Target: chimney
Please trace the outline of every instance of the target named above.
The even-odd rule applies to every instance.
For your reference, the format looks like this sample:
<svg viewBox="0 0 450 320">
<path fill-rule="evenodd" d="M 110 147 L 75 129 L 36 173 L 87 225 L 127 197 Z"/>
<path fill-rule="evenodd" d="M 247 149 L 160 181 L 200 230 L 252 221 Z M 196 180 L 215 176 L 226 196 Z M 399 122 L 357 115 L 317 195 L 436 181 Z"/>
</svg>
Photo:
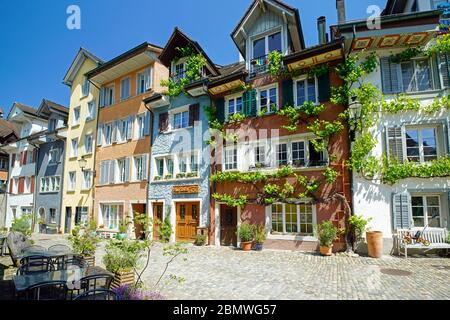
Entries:
<svg viewBox="0 0 450 320">
<path fill-rule="evenodd" d="M 0 119 L 3 119 L 4 112 L 2 107 L 0 107 Z"/>
<path fill-rule="evenodd" d="M 338 23 L 339 25 L 345 23 L 346 21 L 345 3 L 345 0 L 336 0 L 336 5 L 338 17 Z"/>
<path fill-rule="evenodd" d="M 326 26 L 326 17 L 324 16 L 322 16 L 317 19 L 318 36 L 318 40 L 320 45 L 327 43 Z"/>
</svg>

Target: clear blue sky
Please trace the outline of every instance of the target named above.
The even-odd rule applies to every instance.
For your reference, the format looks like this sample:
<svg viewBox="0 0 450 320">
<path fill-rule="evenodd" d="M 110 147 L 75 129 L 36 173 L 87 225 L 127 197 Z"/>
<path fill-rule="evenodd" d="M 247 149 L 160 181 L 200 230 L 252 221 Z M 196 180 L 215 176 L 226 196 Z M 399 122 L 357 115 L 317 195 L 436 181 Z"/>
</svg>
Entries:
<svg viewBox="0 0 450 320">
<path fill-rule="evenodd" d="M 43 97 L 65 105 L 69 104 L 69 88 L 62 84 L 62 80 L 80 46 L 85 47 L 106 61 L 145 41 L 163 46 L 177 25 L 200 44 L 215 63 L 226 64 L 238 60 L 238 51 L 230 37 L 231 32 L 251 2 L 250 0 L 101 0 L 15 0 L 13 1 L 2 1 L 0 9 L 0 106 L 4 108 L 6 115 L 14 101 L 38 107 Z M 335 0 L 284 0 L 289 4 L 299 9 L 307 46 L 317 44 L 316 18 L 324 14 L 327 18 L 328 26 L 336 23 Z M 346 0 L 347 12 L 347 19 L 365 18 L 368 5 L 375 4 L 383 8 L 387 0 Z M 66 29 L 67 7 L 74 4 L 81 8 L 81 30 L 70 30 Z"/>
</svg>

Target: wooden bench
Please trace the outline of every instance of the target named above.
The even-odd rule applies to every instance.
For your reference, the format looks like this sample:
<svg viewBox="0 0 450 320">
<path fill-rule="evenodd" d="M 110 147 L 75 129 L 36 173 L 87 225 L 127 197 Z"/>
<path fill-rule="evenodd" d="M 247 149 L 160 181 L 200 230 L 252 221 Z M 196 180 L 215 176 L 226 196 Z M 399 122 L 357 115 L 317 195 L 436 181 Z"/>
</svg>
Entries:
<svg viewBox="0 0 450 320">
<path fill-rule="evenodd" d="M 396 236 L 397 240 L 397 247 L 399 256 L 400 255 L 404 254 L 407 259 L 407 249 L 420 249 L 425 251 L 425 253 L 434 249 L 450 249 L 450 244 L 446 242 L 448 235 L 448 230 L 444 228 L 433 228 L 429 227 L 425 228 L 417 228 L 405 229 L 399 229 Z M 421 243 L 408 243 L 405 241 L 405 237 L 408 233 L 414 237 L 419 230 L 421 233 L 420 237 L 430 242 L 429 247 Z M 403 248 L 404 252 L 401 252 Z"/>
</svg>

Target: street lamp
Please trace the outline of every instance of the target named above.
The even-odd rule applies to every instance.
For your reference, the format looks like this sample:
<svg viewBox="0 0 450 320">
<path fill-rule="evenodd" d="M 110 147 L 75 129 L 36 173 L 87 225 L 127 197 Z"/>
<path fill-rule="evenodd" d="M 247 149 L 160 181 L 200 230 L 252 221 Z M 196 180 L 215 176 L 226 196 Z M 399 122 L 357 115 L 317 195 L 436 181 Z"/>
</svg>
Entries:
<svg viewBox="0 0 450 320">
<path fill-rule="evenodd" d="M 78 161 L 79 165 L 79 166 L 81 169 L 83 173 L 87 165 L 87 161 L 84 157 L 83 155 Z"/>
<path fill-rule="evenodd" d="M 361 108 L 362 106 L 360 102 L 358 101 L 356 96 L 353 96 L 349 105 L 349 117 L 351 129 L 354 130 L 357 128 L 357 124 L 360 120 L 361 116 Z"/>
</svg>

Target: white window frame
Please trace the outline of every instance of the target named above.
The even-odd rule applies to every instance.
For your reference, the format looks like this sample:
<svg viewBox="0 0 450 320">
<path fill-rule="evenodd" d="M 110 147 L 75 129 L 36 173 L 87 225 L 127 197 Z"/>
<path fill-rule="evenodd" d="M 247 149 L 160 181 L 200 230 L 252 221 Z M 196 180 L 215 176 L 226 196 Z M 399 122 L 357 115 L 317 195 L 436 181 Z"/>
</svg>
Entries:
<svg viewBox="0 0 450 320">
<path fill-rule="evenodd" d="M 399 63 L 398 73 L 399 85 L 401 88 L 401 92 L 410 93 L 420 93 L 433 91 L 438 90 L 436 89 L 436 85 L 434 82 L 435 76 L 434 71 L 435 73 L 434 63 L 433 59 L 432 59 L 428 57 L 419 57 L 415 58 L 412 58 L 411 60 Z M 427 61 L 430 72 L 430 74 L 431 88 L 426 90 L 419 90 L 418 86 L 417 77 L 416 66 L 417 62 L 422 60 Z M 415 90 L 407 90 L 404 86 L 402 68 L 402 64 L 405 64 L 409 62 L 412 62 L 413 66 L 413 76 L 416 86 Z M 438 89 L 440 89 L 440 85 L 439 83 L 439 87 Z"/>
<path fill-rule="evenodd" d="M 444 221 L 445 216 L 443 216 L 443 212 L 445 212 L 442 202 L 441 198 L 441 194 L 429 193 L 411 193 L 411 199 L 415 197 L 421 197 L 423 200 L 423 206 L 424 212 L 423 210 L 424 216 L 423 215 L 424 222 L 424 226 L 426 226 L 429 224 L 428 217 L 428 207 L 427 198 L 430 197 L 437 197 L 438 199 L 439 205 L 438 203 L 439 211 L 439 220 L 440 224 L 439 227 L 443 227 Z M 412 225 L 414 222 L 413 218 L 414 218 L 412 210 L 412 199 L 411 201 L 411 221 Z M 414 226 L 417 227 L 423 227 L 421 226 Z"/>
<path fill-rule="evenodd" d="M 117 159 L 114 161 L 116 166 L 115 175 L 114 180 L 116 184 L 121 184 L 125 183 L 127 173 L 126 172 L 126 157 Z M 121 168 L 119 164 L 120 163 L 122 163 L 123 161 L 123 173 L 121 173 Z"/>
<path fill-rule="evenodd" d="M 96 109 L 96 100 L 91 100 L 87 105 L 87 112 L 86 121 L 91 121 L 95 119 Z M 92 106 L 92 110 L 90 109 Z"/>
<path fill-rule="evenodd" d="M 226 101 L 225 110 L 225 119 L 228 120 L 231 115 L 238 113 L 243 114 L 244 110 L 244 102 L 242 94 L 236 94 L 234 95 L 229 96 L 224 100 Z M 236 112 L 236 103 L 239 98 L 241 99 L 241 110 L 240 112 Z M 234 112 L 232 113 L 229 112 L 229 102 L 233 100 L 234 102 Z"/>
<path fill-rule="evenodd" d="M 126 76 L 120 80 L 120 97 L 121 101 L 125 101 L 132 97 L 131 92 L 131 76 Z M 125 81 L 128 81 L 128 89 L 127 96 L 123 96 L 124 85 Z"/>
<path fill-rule="evenodd" d="M 71 192 L 75 191 L 76 189 L 76 171 L 70 171 L 68 177 L 68 191 Z"/>
<path fill-rule="evenodd" d="M 104 146 L 108 146 L 112 145 L 113 133 L 113 122 L 108 122 L 110 123 L 105 123 L 103 129 L 103 144 Z M 107 133 L 107 128 L 109 127 L 110 129 L 109 142 L 108 144 L 107 137 L 108 137 L 106 133 Z"/>
<path fill-rule="evenodd" d="M 250 38 L 250 42 L 251 60 L 253 60 L 261 57 L 255 57 L 254 54 L 254 42 L 261 39 L 265 38 L 265 56 L 266 56 L 270 53 L 269 50 L 269 36 L 273 35 L 277 33 L 280 33 L 281 41 L 281 46 L 282 54 L 284 53 L 285 49 L 284 28 L 281 26 L 274 28 L 263 33 Z"/>
<path fill-rule="evenodd" d="M 201 168 L 200 149 L 176 154 L 156 155 L 152 159 L 153 162 L 152 177 L 153 182 L 166 181 L 182 179 L 195 179 L 199 178 Z M 193 171 L 191 167 L 192 163 L 191 158 L 193 156 L 197 157 L 197 171 Z M 180 169 L 180 164 L 182 158 L 186 158 L 186 171 L 181 173 Z M 178 174 L 182 173 L 186 175 L 192 174 L 194 172 L 198 174 L 191 177 L 177 178 Z M 162 177 L 159 173 L 159 161 L 163 161 L 163 174 Z M 168 167 L 168 160 L 172 160 L 173 169 L 173 173 L 170 173 Z M 172 175 L 172 179 L 166 179 L 164 178 L 169 175 Z M 160 180 L 155 180 L 155 177 L 160 177 Z"/>
<path fill-rule="evenodd" d="M 104 107 L 107 107 L 113 105 L 115 102 L 115 86 L 113 85 L 108 85 L 110 86 L 106 86 L 104 90 Z M 112 95 L 111 93 L 112 91 Z"/>
<path fill-rule="evenodd" d="M 82 107 L 78 106 L 74 108 L 73 111 L 72 126 L 76 126 L 80 125 L 81 117 L 81 108 Z M 77 116 L 78 114 L 78 118 Z"/>
<path fill-rule="evenodd" d="M 140 95 L 145 93 L 147 90 L 146 91 L 145 75 L 146 71 L 144 70 L 142 71 L 137 73 L 136 76 L 136 95 Z M 143 90 L 141 90 L 141 79 L 143 82 Z"/>
<path fill-rule="evenodd" d="M 88 155 L 93 153 L 93 134 L 86 134 L 84 139 L 84 143 L 85 155 Z M 90 150 L 88 150 L 88 146 L 87 142 L 89 141 L 89 136 L 90 138 Z"/>
<path fill-rule="evenodd" d="M 141 114 L 138 114 L 136 117 L 136 123 L 137 125 L 135 127 L 137 131 L 136 132 L 136 140 L 146 139 L 145 130 L 145 118 L 146 114 L 144 113 Z"/>
<path fill-rule="evenodd" d="M 172 115 L 172 126 L 173 130 L 180 130 L 189 128 L 189 110 L 181 110 L 183 111 L 175 112 Z M 176 127 L 175 122 L 176 116 L 179 115 L 180 115 L 181 126 L 180 127 Z M 186 126 L 183 126 L 183 122 L 184 118 L 183 115 L 186 115 Z"/>
<path fill-rule="evenodd" d="M 424 153 L 423 144 L 422 129 L 434 129 L 436 141 L 436 154 L 438 160 L 442 155 L 441 144 L 444 138 L 441 134 L 441 130 L 439 130 L 439 124 L 431 124 L 427 125 L 405 125 L 404 130 L 404 134 L 402 134 L 402 140 L 404 148 L 404 161 L 408 160 L 407 147 L 407 143 L 406 134 L 407 130 L 418 130 L 419 150 L 419 162 L 415 162 L 419 164 L 429 163 L 434 160 L 429 161 L 425 161 L 425 157 Z"/>
<path fill-rule="evenodd" d="M 234 145 L 230 146 L 224 146 L 223 149 L 223 166 L 222 170 L 225 171 L 237 171 L 239 167 L 238 160 L 237 162 L 238 154 L 238 146 Z M 231 164 L 231 168 L 228 168 L 230 163 L 228 162 L 227 153 L 227 152 L 231 151 L 230 152 L 232 151 L 236 153 L 235 156 L 233 153 L 233 161 Z M 234 157 L 236 157 L 236 161 L 234 161 Z"/>
<path fill-rule="evenodd" d="M 86 77 L 85 76 L 83 81 L 82 88 L 82 98 L 87 97 L 89 95 L 90 87 L 90 82 L 88 78 Z"/>
<path fill-rule="evenodd" d="M 83 180 L 82 181 L 82 190 L 90 190 L 92 187 L 92 178 L 93 176 L 92 171 L 86 170 L 82 172 L 82 176 Z"/>
<path fill-rule="evenodd" d="M 100 213 L 102 216 L 103 226 L 104 224 L 105 229 L 110 230 L 117 230 L 119 226 L 119 224 L 121 217 L 121 213 L 123 216 L 124 212 L 124 204 L 122 203 L 100 203 Z M 112 207 L 116 207 L 116 215 L 118 215 L 114 218 L 111 218 L 111 209 Z M 106 214 L 105 209 L 109 211 L 110 215 L 109 215 L 108 219 L 104 219 L 107 218 L 105 215 Z M 121 206 L 121 211 L 120 209 Z"/>
<path fill-rule="evenodd" d="M 138 156 L 133 156 L 133 173 L 132 177 L 133 181 L 142 181 L 146 180 L 144 177 L 145 168 L 143 167 L 144 165 L 144 158 L 147 156 L 145 155 L 136 155 Z M 141 167 L 139 171 L 139 167 L 140 166 Z M 138 160 L 139 162 L 139 166 L 138 165 Z"/>
<path fill-rule="evenodd" d="M 78 156 L 78 138 L 75 138 L 71 139 L 71 149 L 70 154 L 71 158 L 79 157 Z M 76 142 L 76 146 L 74 146 L 74 142 Z"/>
<path fill-rule="evenodd" d="M 275 114 L 279 109 L 279 91 L 278 84 L 273 84 L 263 87 L 257 89 L 257 94 L 256 98 L 257 102 L 257 109 L 259 113 L 263 107 L 266 107 L 266 114 Z M 269 111 L 270 93 L 271 88 L 272 89 L 276 89 L 276 109 L 273 111 Z M 268 95 L 267 98 L 267 104 L 264 106 L 261 105 L 261 100 L 260 95 L 262 91 L 266 91 Z"/>
<path fill-rule="evenodd" d="M 307 85 L 309 80 L 313 80 L 311 79 L 310 79 L 306 76 L 302 76 L 293 80 L 294 103 L 296 107 L 300 107 L 303 106 L 298 104 L 298 99 L 297 86 L 298 82 L 304 82 L 305 86 L 305 95 L 306 99 L 305 102 L 308 101 L 312 101 L 314 104 L 319 105 L 319 96 L 318 79 L 315 75 L 314 77 L 315 85 L 315 97 L 316 97 L 315 101 L 309 99 L 308 93 L 308 89 Z"/>
<path fill-rule="evenodd" d="M 274 203 L 273 205 L 282 205 L 283 208 L 282 213 L 282 224 L 283 232 L 272 231 L 272 205 L 268 206 L 266 207 L 267 227 L 269 231 L 267 238 L 269 239 L 292 240 L 315 241 L 317 240 L 314 234 L 314 229 L 317 224 L 317 210 L 316 206 L 310 203 L 312 201 L 309 199 L 304 199 L 301 204 L 296 206 L 297 208 L 297 227 L 298 233 L 290 233 L 286 232 L 286 203 Z M 309 234 L 301 234 L 301 220 L 300 205 L 308 205 L 311 206 L 312 222 L 313 232 Z"/>
<path fill-rule="evenodd" d="M 41 177 L 40 184 L 39 193 L 43 194 L 48 193 L 56 193 L 60 191 L 61 189 L 61 177 L 59 176 L 48 176 L 46 177 Z"/>
</svg>

